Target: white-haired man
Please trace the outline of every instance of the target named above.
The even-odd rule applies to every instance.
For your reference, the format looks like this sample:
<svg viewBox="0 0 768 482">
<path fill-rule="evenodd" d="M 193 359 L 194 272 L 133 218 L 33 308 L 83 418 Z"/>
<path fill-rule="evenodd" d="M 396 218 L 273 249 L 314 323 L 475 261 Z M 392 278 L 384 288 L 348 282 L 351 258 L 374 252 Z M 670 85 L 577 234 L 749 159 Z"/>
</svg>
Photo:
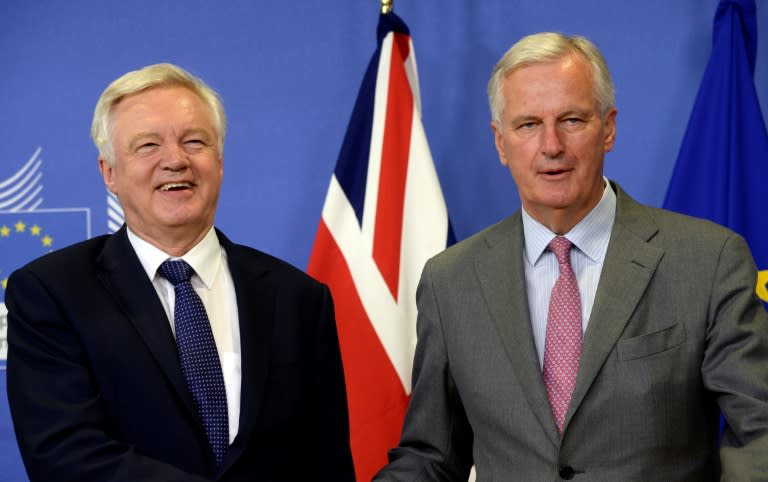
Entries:
<svg viewBox="0 0 768 482">
<path fill-rule="evenodd" d="M 743 238 L 715 224 L 639 205 L 616 184 L 604 178 L 604 154 L 613 148 L 616 128 L 613 86 L 603 57 L 588 39 L 544 32 L 521 39 L 497 63 L 488 86 L 495 143 L 501 163 L 509 170 L 517 186 L 523 208 L 512 216 L 443 252 L 426 264 L 418 292 L 418 341 L 414 363 L 413 392 L 399 447 L 390 451 L 390 464 L 377 476 L 376 481 L 464 481 L 474 462 L 478 481 L 719 481 L 768 481 L 768 316 L 755 294 L 756 268 Z M 727 422 L 718 448 L 719 409 Z"/>
<path fill-rule="evenodd" d="M 230 242 L 213 224 L 223 174 L 224 110 L 217 94 L 199 79 L 171 64 L 156 64 L 125 74 L 105 89 L 96 106 L 91 133 L 99 150 L 99 165 L 106 187 L 118 196 L 125 214 L 125 226 L 113 235 L 98 237 L 46 255 L 15 272 L 10 278 L 5 298 L 9 312 L 7 383 L 10 406 L 19 447 L 31 481 L 243 481 L 353 481 L 344 380 L 329 289 L 288 264 L 256 250 Z"/>
</svg>

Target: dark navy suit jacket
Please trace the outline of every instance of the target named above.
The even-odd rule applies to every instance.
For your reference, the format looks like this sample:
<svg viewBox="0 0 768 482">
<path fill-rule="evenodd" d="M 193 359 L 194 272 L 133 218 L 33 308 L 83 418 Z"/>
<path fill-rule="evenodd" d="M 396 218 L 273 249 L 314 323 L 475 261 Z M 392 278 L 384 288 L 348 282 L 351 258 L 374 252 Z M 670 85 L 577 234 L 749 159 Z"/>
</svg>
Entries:
<svg viewBox="0 0 768 482">
<path fill-rule="evenodd" d="M 5 299 L 9 311 L 7 381 L 9 400 L 15 431 L 24 463 L 32 481 L 303 481 L 353 481 L 354 477 L 349 441 L 346 395 L 331 298 L 328 288 L 286 263 L 256 250 L 235 244 L 217 232 L 226 253 L 237 296 L 241 341 L 242 365 L 241 409 L 238 433 L 220 469 L 216 470 L 204 433 L 182 375 L 172 332 L 158 296 L 135 254 L 124 227 L 112 236 L 101 236 L 46 255 L 20 269 L 10 276 Z"/>
</svg>

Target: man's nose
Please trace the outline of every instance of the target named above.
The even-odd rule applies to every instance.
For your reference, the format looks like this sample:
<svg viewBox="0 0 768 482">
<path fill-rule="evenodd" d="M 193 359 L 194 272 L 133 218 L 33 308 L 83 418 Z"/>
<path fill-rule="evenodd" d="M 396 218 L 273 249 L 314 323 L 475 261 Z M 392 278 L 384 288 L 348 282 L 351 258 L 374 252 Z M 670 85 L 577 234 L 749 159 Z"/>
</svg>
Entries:
<svg viewBox="0 0 768 482">
<path fill-rule="evenodd" d="M 556 124 L 548 125 L 545 124 L 542 135 L 541 153 L 548 158 L 557 158 L 564 152 L 564 142 L 562 138 L 562 132 L 559 131 Z"/>
<path fill-rule="evenodd" d="M 178 143 L 168 143 L 162 153 L 162 167 L 167 169 L 176 170 L 184 169 L 188 166 L 189 162 L 186 152 L 184 150 L 182 145 Z"/>
</svg>

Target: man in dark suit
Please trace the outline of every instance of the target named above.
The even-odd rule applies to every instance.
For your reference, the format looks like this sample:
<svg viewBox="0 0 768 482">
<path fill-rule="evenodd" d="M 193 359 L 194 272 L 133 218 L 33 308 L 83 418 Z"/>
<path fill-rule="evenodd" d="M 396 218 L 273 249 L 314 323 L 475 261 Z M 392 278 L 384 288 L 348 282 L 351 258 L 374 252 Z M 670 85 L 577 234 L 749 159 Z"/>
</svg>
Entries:
<svg viewBox="0 0 768 482">
<path fill-rule="evenodd" d="M 604 154 L 613 148 L 616 129 L 613 86 L 605 62 L 596 47 L 585 38 L 545 33 L 526 37 L 513 46 L 497 64 L 488 87 L 495 144 L 501 161 L 515 179 L 523 209 L 433 258 L 425 266 L 418 291 L 418 342 L 415 355 L 412 396 L 399 446 L 390 452 L 390 461 L 375 481 L 465 481 L 474 463 L 478 481 L 548 481 L 562 479 L 593 481 L 768 481 L 768 316 L 755 294 L 756 268 L 743 238 L 712 223 L 640 205 L 604 176 Z M 719 410 L 726 422 L 719 446 Z"/>
<path fill-rule="evenodd" d="M 117 195 L 124 210 L 126 225 L 112 236 L 101 236 L 49 254 L 20 269 L 10 277 L 5 298 L 9 310 L 7 386 L 15 433 L 31 481 L 353 481 L 354 477 L 349 442 L 345 389 L 330 290 L 286 263 L 254 249 L 232 243 L 212 226 L 223 173 L 224 109 L 215 91 L 176 65 L 157 64 L 121 76 L 104 91 L 95 109 L 92 134 L 99 151 L 99 165 L 107 188 Z"/>
</svg>

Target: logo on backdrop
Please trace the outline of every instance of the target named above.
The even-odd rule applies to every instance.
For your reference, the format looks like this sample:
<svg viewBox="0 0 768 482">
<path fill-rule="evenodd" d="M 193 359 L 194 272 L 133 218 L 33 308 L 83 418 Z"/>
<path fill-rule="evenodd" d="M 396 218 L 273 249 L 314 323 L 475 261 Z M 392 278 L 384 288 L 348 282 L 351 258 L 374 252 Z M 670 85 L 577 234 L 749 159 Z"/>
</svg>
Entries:
<svg viewBox="0 0 768 482">
<path fill-rule="evenodd" d="M 124 212 L 116 195 L 108 191 L 107 196 L 107 227 L 109 233 L 114 233 L 121 227 L 124 222 Z"/>
<path fill-rule="evenodd" d="M 15 270 L 33 259 L 62 247 L 89 238 L 91 234 L 90 209 L 86 207 L 79 208 L 65 207 L 52 208 L 44 207 L 44 192 L 42 147 L 38 147 L 26 162 L 1 162 L 1 166 L 11 166 L 17 169 L 14 173 L 0 172 L 0 368 L 4 369 L 7 352 L 7 311 L 4 301 L 9 276 Z M 71 190 L 59 187 L 58 197 L 65 198 Z"/>
</svg>

